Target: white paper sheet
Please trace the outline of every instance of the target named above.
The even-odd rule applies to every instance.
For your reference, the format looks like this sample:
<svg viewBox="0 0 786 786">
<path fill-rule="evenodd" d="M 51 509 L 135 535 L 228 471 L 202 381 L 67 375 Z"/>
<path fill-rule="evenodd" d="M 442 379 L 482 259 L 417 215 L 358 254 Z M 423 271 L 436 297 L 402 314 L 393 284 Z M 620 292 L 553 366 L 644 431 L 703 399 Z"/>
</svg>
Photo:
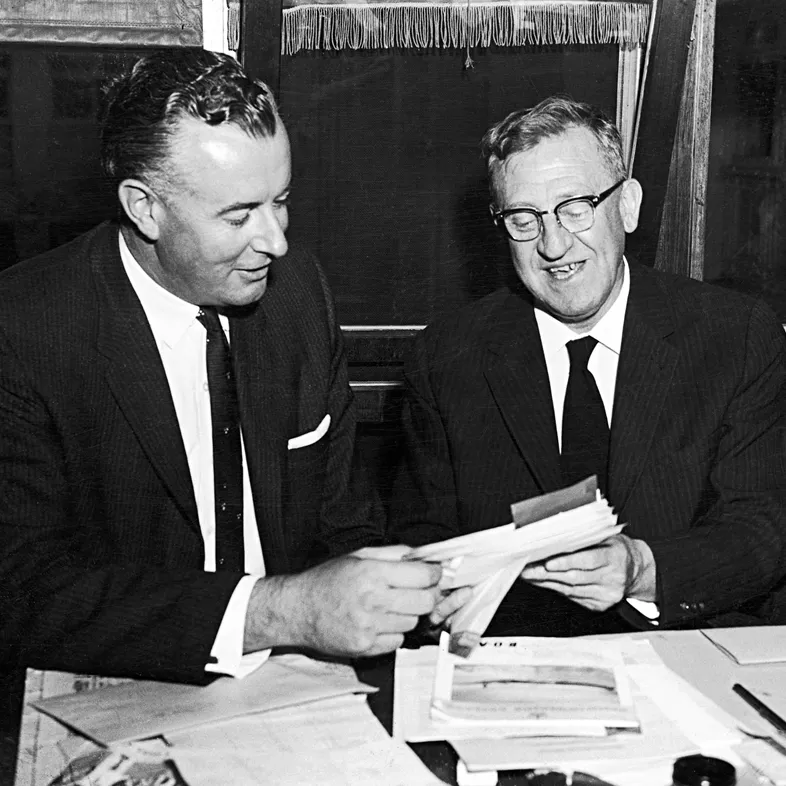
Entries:
<svg viewBox="0 0 786 786">
<path fill-rule="evenodd" d="M 786 637 L 781 626 L 754 626 L 750 627 L 707 629 L 701 630 L 702 634 L 737 664 L 742 665 L 777 663 L 786 663 Z"/>
<path fill-rule="evenodd" d="M 344 696 L 317 702 L 311 705 L 240 718 L 169 735 L 174 762 L 190 786 L 215 786 L 220 783 L 235 786 L 258 786 L 263 783 L 281 786 L 302 786 L 309 784 L 332 786 L 438 786 L 442 784 L 407 746 L 390 738 L 368 707 L 363 696 Z"/>
<path fill-rule="evenodd" d="M 449 651 L 449 635 L 443 632 L 439 647 L 431 709 L 432 718 L 443 723 L 449 733 L 458 727 L 494 729 L 509 736 L 541 736 L 545 734 L 565 736 L 605 736 L 609 728 L 638 728 L 638 722 L 620 645 L 612 641 L 523 637 L 493 637 L 483 639 L 468 657 L 457 656 Z"/>
<path fill-rule="evenodd" d="M 223 719 L 285 707 L 349 693 L 375 691 L 358 681 L 352 668 L 343 664 L 323 663 L 300 656 L 289 655 L 270 659 L 245 679 L 221 678 L 206 687 L 139 681 L 33 702 L 37 709 L 102 744 L 146 738 Z"/>
</svg>

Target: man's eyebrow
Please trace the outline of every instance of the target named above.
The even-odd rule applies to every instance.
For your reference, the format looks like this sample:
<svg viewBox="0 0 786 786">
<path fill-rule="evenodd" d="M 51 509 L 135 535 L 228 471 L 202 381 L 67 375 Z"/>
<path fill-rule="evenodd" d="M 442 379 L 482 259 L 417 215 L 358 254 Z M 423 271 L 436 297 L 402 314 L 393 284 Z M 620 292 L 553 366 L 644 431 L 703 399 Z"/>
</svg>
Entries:
<svg viewBox="0 0 786 786">
<path fill-rule="evenodd" d="M 252 202 L 242 202 L 234 203 L 226 207 L 219 211 L 218 215 L 223 216 L 230 213 L 243 210 L 252 210 L 259 206 L 260 202 L 256 201 Z"/>
<path fill-rule="evenodd" d="M 245 210 L 252 210 L 259 206 L 262 202 L 258 201 L 252 201 L 250 202 L 242 202 L 234 203 L 226 207 L 219 211 L 218 216 L 223 216 L 233 212 Z M 289 195 L 291 188 L 291 184 L 288 183 L 287 185 L 275 199 L 280 199 Z"/>
</svg>

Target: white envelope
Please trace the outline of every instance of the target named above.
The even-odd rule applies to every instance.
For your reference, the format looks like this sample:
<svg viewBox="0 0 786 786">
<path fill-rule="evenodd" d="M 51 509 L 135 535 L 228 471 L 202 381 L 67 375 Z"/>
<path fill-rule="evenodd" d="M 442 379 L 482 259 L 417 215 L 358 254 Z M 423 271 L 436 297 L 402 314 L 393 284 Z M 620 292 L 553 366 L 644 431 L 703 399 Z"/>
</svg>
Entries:
<svg viewBox="0 0 786 786">
<path fill-rule="evenodd" d="M 299 435 L 288 440 L 288 450 L 296 449 L 312 445 L 318 441 L 327 433 L 331 420 L 330 414 L 326 414 L 315 430 Z"/>
</svg>

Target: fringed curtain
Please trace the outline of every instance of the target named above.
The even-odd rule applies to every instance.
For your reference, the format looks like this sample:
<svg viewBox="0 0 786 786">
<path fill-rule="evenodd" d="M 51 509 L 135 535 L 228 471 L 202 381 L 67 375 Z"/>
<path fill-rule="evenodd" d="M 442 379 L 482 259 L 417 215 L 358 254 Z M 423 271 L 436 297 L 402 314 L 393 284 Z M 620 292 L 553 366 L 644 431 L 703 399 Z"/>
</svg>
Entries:
<svg viewBox="0 0 786 786">
<path fill-rule="evenodd" d="M 129 46 L 202 46 L 202 0 L 0 0 L 0 42 L 116 45 Z"/>
<path fill-rule="evenodd" d="M 642 2 L 486 0 L 380 3 L 284 0 L 280 103 L 291 133 L 297 198 L 292 204 L 291 225 L 299 240 L 317 253 L 331 278 L 341 324 L 401 326 L 425 323 L 508 282 L 512 275 L 507 245 L 489 220 L 488 185 L 478 143 L 489 126 L 513 110 L 532 105 L 548 95 L 562 92 L 598 105 L 617 120 L 627 152 L 631 148 L 651 4 Z"/>
<path fill-rule="evenodd" d="M 497 46 L 601 45 L 616 44 L 619 48 L 619 58 L 616 120 L 624 141 L 626 158 L 629 162 L 632 149 L 643 47 L 647 40 L 651 7 L 650 0 L 450 0 L 431 0 L 427 2 L 380 2 L 372 0 L 284 0 L 281 42 L 282 54 L 290 56 L 304 50 L 378 49 L 400 48 L 467 48 Z"/>
<path fill-rule="evenodd" d="M 358 0 L 284 0 L 282 39 L 282 54 L 291 55 L 303 49 L 431 48 L 544 45 L 555 44 L 618 44 L 629 49 L 646 42 L 650 6 L 649 2 L 616 2 L 604 0 L 557 0 L 551 3 L 540 0 L 432 0 L 428 2 L 366 2 Z"/>
</svg>

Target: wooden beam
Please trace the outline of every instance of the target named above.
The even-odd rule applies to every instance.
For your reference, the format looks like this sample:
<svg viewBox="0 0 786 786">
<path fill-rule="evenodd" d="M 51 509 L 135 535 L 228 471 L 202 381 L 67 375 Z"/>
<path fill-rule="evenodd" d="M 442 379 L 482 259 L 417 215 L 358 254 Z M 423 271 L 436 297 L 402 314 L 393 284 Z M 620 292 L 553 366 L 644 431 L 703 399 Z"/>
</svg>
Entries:
<svg viewBox="0 0 786 786">
<path fill-rule="evenodd" d="M 656 268 L 679 273 L 701 280 L 703 276 L 704 262 L 706 202 L 711 112 L 715 16 L 716 0 L 698 0 L 696 10 L 690 49 L 683 89 L 681 111 L 671 161 L 669 178 L 655 261 Z"/>
<path fill-rule="evenodd" d="M 638 230 L 628 238 L 628 249 L 634 258 L 652 266 L 655 262 L 668 182 L 672 153 L 677 132 L 687 64 L 697 0 L 661 0 L 654 23 L 648 73 L 644 91 L 633 171 L 633 175 L 643 184 L 644 194 Z"/>
<path fill-rule="evenodd" d="M 281 37 L 283 6 L 283 0 L 243 0 L 241 7 L 241 22 L 239 59 L 249 76 L 263 80 L 278 97 L 280 83 L 281 51 Z"/>
</svg>

